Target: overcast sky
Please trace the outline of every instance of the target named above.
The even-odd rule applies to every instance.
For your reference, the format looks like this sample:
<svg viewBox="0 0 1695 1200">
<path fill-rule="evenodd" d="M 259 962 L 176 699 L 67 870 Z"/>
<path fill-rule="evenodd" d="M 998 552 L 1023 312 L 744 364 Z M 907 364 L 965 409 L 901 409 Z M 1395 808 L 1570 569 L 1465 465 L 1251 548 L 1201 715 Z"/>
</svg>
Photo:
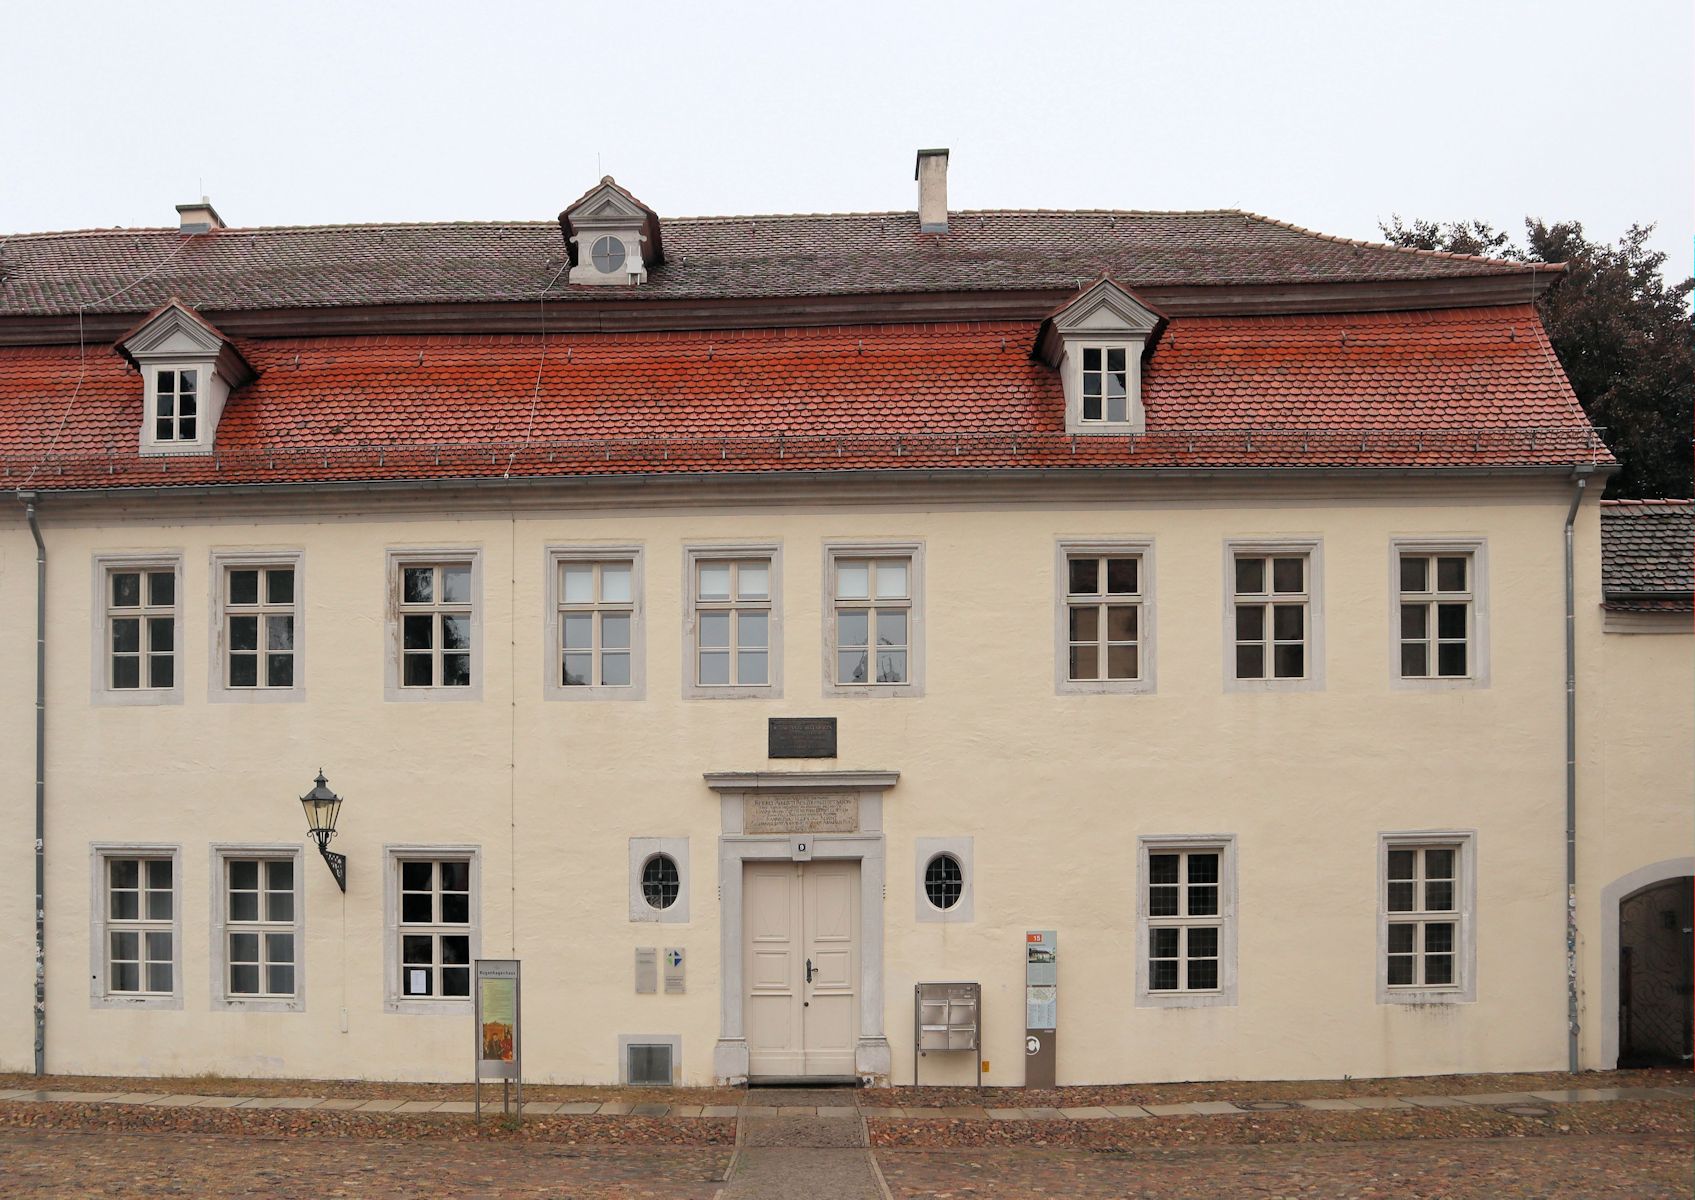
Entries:
<svg viewBox="0 0 1695 1200">
<path fill-rule="evenodd" d="M 1690 273 L 1695 132 L 1691 105 L 1695 23 L 1688 0 L 1407 0 L 1065 3 L 691 3 L 307 2 L 59 2 L 10 6 L 0 47 L 0 232 L 175 223 L 174 205 L 206 192 L 231 225 L 470 219 L 548 219 L 607 172 L 665 216 L 915 208 L 913 157 L 918 146 L 951 147 L 951 207 L 1244 208 L 1338 235 L 1371 238 L 1388 215 L 1486 219 L 1520 234 L 1524 215 L 1581 220 L 1592 237 L 1613 239 L 1633 221 L 1655 222 L 1674 277 Z"/>
</svg>

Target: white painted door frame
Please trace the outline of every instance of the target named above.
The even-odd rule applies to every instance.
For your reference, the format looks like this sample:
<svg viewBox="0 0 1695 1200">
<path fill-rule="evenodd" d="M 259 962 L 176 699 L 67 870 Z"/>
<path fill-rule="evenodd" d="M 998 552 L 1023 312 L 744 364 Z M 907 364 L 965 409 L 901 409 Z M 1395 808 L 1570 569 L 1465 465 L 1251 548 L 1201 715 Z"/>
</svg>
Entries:
<svg viewBox="0 0 1695 1200">
<path fill-rule="evenodd" d="M 720 976 L 720 1034 L 714 1051 L 714 1075 L 721 1083 L 740 1084 L 748 1078 L 748 1056 L 745 1021 L 743 876 L 745 862 L 856 859 L 860 862 L 858 1028 L 854 1072 L 869 1083 L 887 1083 L 891 1068 L 891 1052 L 883 1025 L 883 900 L 886 876 L 886 844 L 882 819 L 883 796 L 898 780 L 898 773 L 886 771 L 707 773 L 705 783 L 720 797 L 719 880 L 721 947 Z M 746 833 L 747 799 L 762 795 L 854 797 L 857 808 L 857 829 L 849 832 L 805 833 Z"/>
</svg>

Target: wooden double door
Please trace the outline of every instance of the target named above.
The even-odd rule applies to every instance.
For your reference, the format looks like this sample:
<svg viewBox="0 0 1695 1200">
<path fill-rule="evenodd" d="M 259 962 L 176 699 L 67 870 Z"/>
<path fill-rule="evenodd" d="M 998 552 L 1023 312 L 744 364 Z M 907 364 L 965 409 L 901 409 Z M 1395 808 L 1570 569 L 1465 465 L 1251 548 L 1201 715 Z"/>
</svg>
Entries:
<svg viewBox="0 0 1695 1200">
<path fill-rule="evenodd" d="M 798 862 L 746 862 L 743 881 L 745 1006 L 750 1075 L 767 1077 L 846 1076 L 854 1074 L 858 1019 L 860 952 L 860 864 L 856 859 Z"/>
</svg>

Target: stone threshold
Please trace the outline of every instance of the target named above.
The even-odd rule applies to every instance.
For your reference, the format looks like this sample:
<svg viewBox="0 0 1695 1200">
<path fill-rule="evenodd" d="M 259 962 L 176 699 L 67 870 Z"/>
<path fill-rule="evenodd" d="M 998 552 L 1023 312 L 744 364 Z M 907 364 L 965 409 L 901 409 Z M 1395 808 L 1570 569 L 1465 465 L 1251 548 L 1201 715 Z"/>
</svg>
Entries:
<svg viewBox="0 0 1695 1200">
<path fill-rule="evenodd" d="M 1239 1116 L 1278 1111 L 1356 1111 L 1386 1109 L 1485 1107 L 1530 1116 L 1547 1115 L 1533 1110 L 1561 1104 L 1641 1100 L 1695 1099 L 1695 1087 L 1632 1087 L 1443 1095 L 1375 1096 L 1289 1100 L 1204 1101 L 1185 1103 L 1062 1108 L 962 1106 L 942 1107 L 850 1106 L 673 1105 L 653 1102 L 526 1102 L 523 1115 L 669 1118 L 846 1117 L 858 1111 L 868 1120 L 1077 1121 L 1203 1116 Z M 471 1115 L 475 1109 L 472 1101 L 220 1096 L 177 1094 L 12 1089 L 0 1091 L 0 1103 L 70 1103 L 178 1108 L 331 1110 L 383 1114 L 424 1115 Z M 499 1115 L 499 1101 L 483 1105 L 486 1115 Z"/>
</svg>

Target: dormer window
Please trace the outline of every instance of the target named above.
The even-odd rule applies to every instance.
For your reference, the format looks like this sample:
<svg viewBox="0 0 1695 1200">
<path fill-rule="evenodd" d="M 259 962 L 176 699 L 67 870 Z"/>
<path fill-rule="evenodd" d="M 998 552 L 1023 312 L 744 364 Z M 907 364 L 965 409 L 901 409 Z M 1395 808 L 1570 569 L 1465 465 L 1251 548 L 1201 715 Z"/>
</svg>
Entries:
<svg viewBox="0 0 1695 1200">
<path fill-rule="evenodd" d="M 664 262 L 659 220 L 656 214 L 608 176 L 559 215 L 570 264 L 568 280 L 572 284 L 639 286 L 647 281 L 649 268 Z"/>
<path fill-rule="evenodd" d="M 139 369 L 142 381 L 142 418 L 138 435 L 142 454 L 207 454 L 213 451 L 218 422 L 230 392 L 250 380 L 254 373 L 227 337 L 182 303 L 173 299 L 150 314 L 136 329 L 118 341 L 117 350 Z"/>
<path fill-rule="evenodd" d="M 1064 392 L 1066 431 L 1073 434 L 1140 433 L 1145 431 L 1145 415 L 1141 393 L 1142 365 L 1164 325 L 1164 317 L 1108 278 L 1091 285 L 1041 324 L 1034 355 L 1058 371 Z"/>
<path fill-rule="evenodd" d="M 193 442 L 197 440 L 198 395 L 197 382 L 199 372 L 195 369 L 162 369 L 155 372 L 154 403 L 155 422 L 153 439 L 158 442 Z"/>
</svg>

